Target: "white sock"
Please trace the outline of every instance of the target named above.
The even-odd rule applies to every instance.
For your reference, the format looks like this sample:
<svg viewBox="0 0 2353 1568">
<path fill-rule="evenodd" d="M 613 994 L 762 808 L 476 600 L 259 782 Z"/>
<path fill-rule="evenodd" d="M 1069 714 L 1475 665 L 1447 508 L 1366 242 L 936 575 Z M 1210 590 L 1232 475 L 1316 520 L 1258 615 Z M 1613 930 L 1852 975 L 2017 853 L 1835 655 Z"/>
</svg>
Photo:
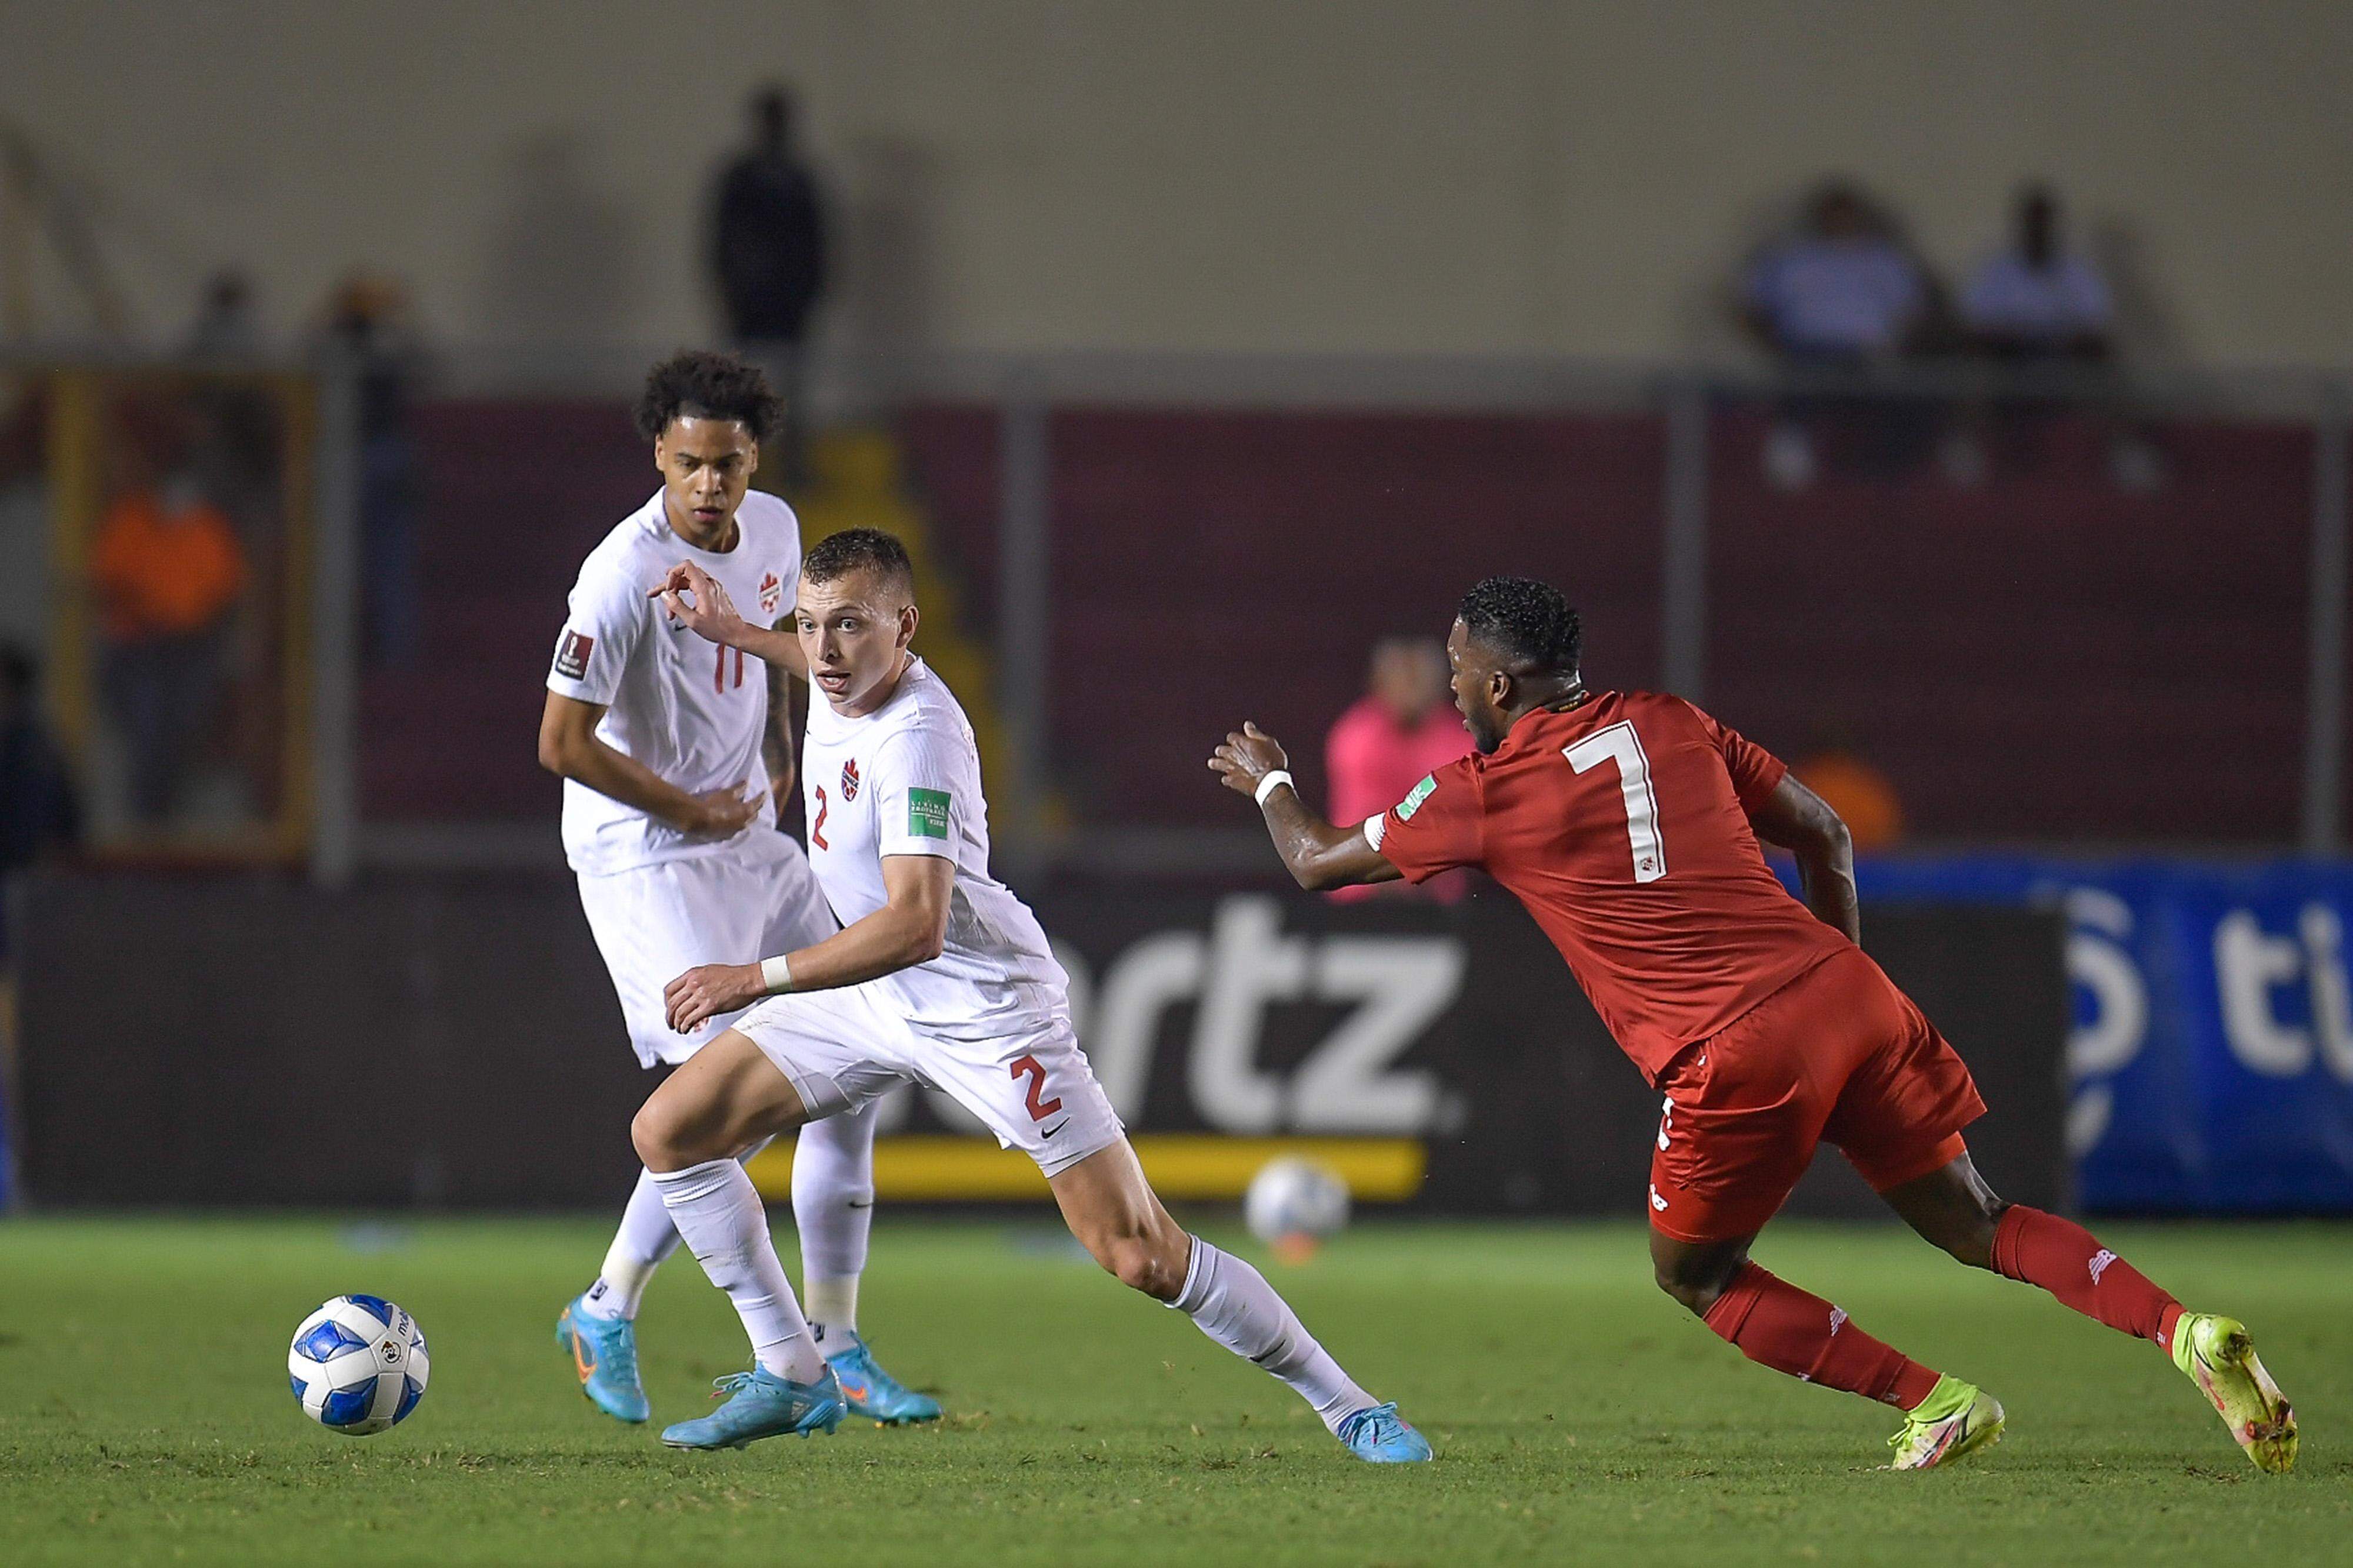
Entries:
<svg viewBox="0 0 2353 1568">
<path fill-rule="evenodd" d="M 641 1170 L 597 1279 L 584 1297 L 581 1310 L 597 1318 L 634 1320 L 645 1290 L 659 1265 L 678 1247 L 680 1237 L 651 1173 Z"/>
<path fill-rule="evenodd" d="M 594 1318 L 634 1320 L 655 1269 L 678 1247 L 680 1237 L 650 1173 L 642 1169 L 597 1279 L 583 1296 L 582 1311 Z M 738 1158 L 746 1163 L 774 1140 L 764 1138 Z"/>
<path fill-rule="evenodd" d="M 1335 1435 L 1346 1416 L 1377 1405 L 1304 1329 L 1293 1310 L 1254 1267 L 1195 1237 L 1186 1282 L 1173 1307 L 1187 1313 L 1207 1336 L 1284 1381 L 1303 1397 Z"/>
<path fill-rule="evenodd" d="M 828 1354 L 856 1343 L 858 1282 L 867 1261 L 873 1204 L 872 1155 L 876 1114 L 871 1106 L 805 1124 L 799 1131 L 792 1173 L 792 1205 L 801 1243 L 807 1311 L 818 1346 Z"/>
<path fill-rule="evenodd" d="M 714 1285 L 728 1295 L 744 1325 L 759 1365 L 773 1373 L 801 1384 L 818 1380 L 825 1368 L 776 1252 L 760 1197 L 740 1162 L 725 1158 L 671 1173 L 650 1174 L 680 1235 Z"/>
</svg>

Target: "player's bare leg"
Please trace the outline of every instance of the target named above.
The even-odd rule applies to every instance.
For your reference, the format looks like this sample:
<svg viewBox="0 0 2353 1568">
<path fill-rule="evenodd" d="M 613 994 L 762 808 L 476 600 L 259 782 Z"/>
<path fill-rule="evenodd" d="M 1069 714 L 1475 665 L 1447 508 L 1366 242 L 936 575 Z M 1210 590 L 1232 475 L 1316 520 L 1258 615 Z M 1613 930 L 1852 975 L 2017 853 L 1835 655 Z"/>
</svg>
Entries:
<svg viewBox="0 0 2353 1568">
<path fill-rule="evenodd" d="M 1207 1336 L 1287 1383 L 1305 1399 L 1337 1437 L 1360 1458 L 1381 1462 L 1428 1459 L 1430 1448 L 1389 1404 L 1376 1404 L 1303 1328 L 1296 1315 L 1254 1267 L 1188 1234 L 1168 1215 L 1145 1178 L 1131 1145 L 1124 1138 L 1050 1178 L 1050 1185 L 1072 1233 L 1105 1269 L 1137 1291 L 1187 1313 Z"/>
<path fill-rule="evenodd" d="M 711 1042 L 653 1092 L 632 1123 L 632 1139 L 685 1244 L 735 1307 L 753 1344 L 755 1371 L 720 1381 L 730 1401 L 710 1416 L 669 1427 L 662 1437 L 670 1446 L 697 1448 L 738 1447 L 761 1436 L 833 1430 L 846 1413 L 839 1386 L 818 1350 L 774 1247 L 761 1198 L 737 1157 L 744 1149 L 800 1124 L 807 1114 L 793 1082 L 744 1036 L 731 1029 Z"/>
<path fill-rule="evenodd" d="M 1755 1237 L 1689 1242 L 1652 1229 L 1651 1238 L 1654 1273 L 1659 1286 L 1751 1360 L 1807 1382 L 1861 1394 L 1905 1411 L 1906 1426 L 1893 1440 L 1895 1468 L 1927 1468 L 1962 1457 L 1998 1440 L 2003 1420 L 2000 1405 L 1973 1386 L 1918 1363 L 1854 1326 L 1841 1309 L 1776 1277 L 1748 1259 Z"/>
<path fill-rule="evenodd" d="M 1884 1192 L 1885 1200 L 1918 1234 L 1964 1263 L 2040 1287 L 2073 1310 L 2119 1331 L 2157 1343 L 2198 1384 L 2253 1463 L 2269 1473 L 2291 1469 L 2298 1447 L 2295 1414 L 2256 1355 L 2244 1325 L 2213 1314 L 2186 1313 L 2177 1300 L 2086 1230 L 2062 1216 L 2001 1200 L 1985 1182 L 1966 1152 L 1940 1169 Z"/>
</svg>

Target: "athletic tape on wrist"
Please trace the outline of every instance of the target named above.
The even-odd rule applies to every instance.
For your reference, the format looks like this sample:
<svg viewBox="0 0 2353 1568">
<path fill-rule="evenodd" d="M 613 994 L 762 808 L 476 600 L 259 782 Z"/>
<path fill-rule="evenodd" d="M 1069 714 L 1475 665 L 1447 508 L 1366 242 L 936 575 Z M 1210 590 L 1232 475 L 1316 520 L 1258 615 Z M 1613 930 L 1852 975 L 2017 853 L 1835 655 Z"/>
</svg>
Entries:
<svg viewBox="0 0 2353 1568">
<path fill-rule="evenodd" d="M 787 956 L 780 955 L 763 960 L 760 966 L 763 984 L 767 992 L 772 994 L 788 992 L 792 987 L 792 975 Z"/>
<path fill-rule="evenodd" d="M 1288 771 L 1278 769 L 1264 774 L 1255 789 L 1255 802 L 1262 807 L 1275 788 L 1293 783 L 1293 776 Z"/>
</svg>

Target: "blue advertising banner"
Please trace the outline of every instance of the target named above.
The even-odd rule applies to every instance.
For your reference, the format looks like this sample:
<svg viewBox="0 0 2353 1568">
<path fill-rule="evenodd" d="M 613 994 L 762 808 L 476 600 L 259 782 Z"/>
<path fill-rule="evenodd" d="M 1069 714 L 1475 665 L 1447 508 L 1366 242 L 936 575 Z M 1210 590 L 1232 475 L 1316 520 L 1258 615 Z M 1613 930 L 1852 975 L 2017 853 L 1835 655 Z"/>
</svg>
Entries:
<svg viewBox="0 0 2353 1568">
<path fill-rule="evenodd" d="M 2068 1139 L 2081 1205 L 2094 1210 L 2264 1213 L 2353 1211 L 2353 983 L 2348 983 L 2346 930 L 2353 918 L 2353 865 L 2327 861 L 2073 860 L 1973 855 L 1937 860 L 1894 859 L 1865 863 L 1857 873 L 1867 912 L 1873 900 L 2051 904 L 2070 921 L 2066 959 L 2074 1008 L 2068 1051 Z"/>
</svg>

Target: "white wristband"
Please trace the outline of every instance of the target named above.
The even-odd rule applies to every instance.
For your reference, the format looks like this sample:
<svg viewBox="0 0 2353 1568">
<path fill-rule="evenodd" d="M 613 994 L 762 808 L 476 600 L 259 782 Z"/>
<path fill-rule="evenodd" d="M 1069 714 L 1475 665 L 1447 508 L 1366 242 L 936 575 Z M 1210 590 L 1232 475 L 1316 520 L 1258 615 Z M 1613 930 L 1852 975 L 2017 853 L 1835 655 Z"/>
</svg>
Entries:
<svg viewBox="0 0 2353 1568">
<path fill-rule="evenodd" d="M 1288 771 L 1277 769 L 1263 775 L 1256 788 L 1254 796 L 1256 803 L 1262 807 L 1274 789 L 1281 786 L 1293 784 L 1293 776 Z"/>
<path fill-rule="evenodd" d="M 793 982 L 788 958 L 783 955 L 764 959 L 760 965 L 763 985 L 769 994 L 777 994 L 791 991 Z"/>
</svg>

